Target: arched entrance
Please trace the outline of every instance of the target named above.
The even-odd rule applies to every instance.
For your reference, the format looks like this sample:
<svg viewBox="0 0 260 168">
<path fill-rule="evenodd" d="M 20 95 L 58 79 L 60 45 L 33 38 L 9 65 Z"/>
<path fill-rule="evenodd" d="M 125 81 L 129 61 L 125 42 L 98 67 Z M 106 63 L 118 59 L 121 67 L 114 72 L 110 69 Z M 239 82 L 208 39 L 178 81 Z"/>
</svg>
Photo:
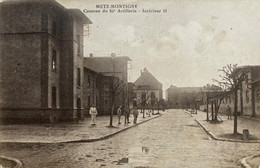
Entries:
<svg viewBox="0 0 260 168">
<path fill-rule="evenodd" d="M 77 118 L 80 119 L 81 119 L 81 99 L 79 98 L 77 98 Z"/>
</svg>

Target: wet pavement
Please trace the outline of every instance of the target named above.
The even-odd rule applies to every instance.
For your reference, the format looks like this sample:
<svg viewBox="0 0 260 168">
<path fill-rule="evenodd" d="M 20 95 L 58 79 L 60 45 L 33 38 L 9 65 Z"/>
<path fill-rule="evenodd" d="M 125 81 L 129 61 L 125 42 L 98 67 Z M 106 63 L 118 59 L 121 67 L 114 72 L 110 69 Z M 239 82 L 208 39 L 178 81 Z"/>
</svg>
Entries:
<svg viewBox="0 0 260 168">
<path fill-rule="evenodd" d="M 26 168 L 56 167 L 73 168 L 119 167 L 128 167 L 139 168 L 146 167 L 171 168 L 178 167 L 192 168 L 196 167 L 205 168 L 231 168 L 240 167 L 240 160 L 247 156 L 258 154 L 260 151 L 260 143 L 240 143 L 217 141 L 211 140 L 205 132 L 192 117 L 182 110 L 170 110 L 160 117 L 149 121 L 114 136 L 108 139 L 95 142 L 85 143 L 71 143 L 49 144 L 12 143 L 1 143 L 1 149 L 0 154 L 21 160 Z"/>
</svg>

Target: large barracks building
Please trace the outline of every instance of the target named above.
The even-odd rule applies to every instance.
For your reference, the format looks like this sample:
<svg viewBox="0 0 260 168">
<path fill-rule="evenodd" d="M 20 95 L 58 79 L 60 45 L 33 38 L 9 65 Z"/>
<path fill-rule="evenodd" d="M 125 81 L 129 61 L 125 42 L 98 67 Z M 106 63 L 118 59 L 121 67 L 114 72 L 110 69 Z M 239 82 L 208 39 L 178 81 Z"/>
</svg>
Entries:
<svg viewBox="0 0 260 168">
<path fill-rule="evenodd" d="M 83 87 L 89 87 L 90 79 L 84 72 L 91 73 L 94 81 L 100 77 L 100 80 L 109 78 L 102 77 L 102 74 L 86 67 L 84 69 L 83 46 L 83 27 L 93 23 L 78 9 L 67 9 L 53 0 L 28 0 L 24 1 L 13 0 L 9 1 L 4 1 L 0 3 L 0 100 L 0 122 L 43 122 L 68 121 L 81 119 L 85 116 L 90 105 L 97 103 L 97 98 L 90 103 L 90 99 L 99 92 L 90 91 Z M 84 93 L 92 96 L 84 96 Z M 98 87 L 91 88 L 97 90 Z M 85 75 L 87 79 L 83 79 Z"/>
</svg>

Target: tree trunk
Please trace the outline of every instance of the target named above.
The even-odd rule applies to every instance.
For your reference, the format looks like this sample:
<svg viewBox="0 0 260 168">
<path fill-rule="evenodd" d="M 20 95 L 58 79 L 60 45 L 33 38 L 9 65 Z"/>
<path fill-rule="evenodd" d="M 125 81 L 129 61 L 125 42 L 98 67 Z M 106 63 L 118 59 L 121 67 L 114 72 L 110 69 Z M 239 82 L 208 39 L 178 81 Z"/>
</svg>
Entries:
<svg viewBox="0 0 260 168">
<path fill-rule="evenodd" d="M 110 122 L 109 126 L 111 126 L 112 128 L 113 124 L 113 119 L 114 105 L 114 96 L 112 96 L 112 107 L 110 117 Z"/>
<path fill-rule="evenodd" d="M 209 111 L 208 106 L 208 97 L 207 95 L 206 101 L 207 105 L 206 106 L 207 110 L 206 108 L 207 112 L 207 121 L 209 121 L 209 116 L 208 109 Z"/>
<path fill-rule="evenodd" d="M 217 110 L 218 106 L 217 108 L 217 101 L 219 100 L 215 100 L 215 121 L 219 120 L 217 118 L 218 113 L 217 115 L 218 112 L 218 108 Z"/>
<path fill-rule="evenodd" d="M 237 119 L 238 115 L 237 114 L 237 91 L 238 90 L 234 91 L 234 129 L 233 133 L 235 134 L 239 133 L 237 131 Z"/>
<path fill-rule="evenodd" d="M 214 119 L 214 104 L 212 100 L 211 104 L 211 108 L 212 118 L 212 122 Z"/>
<path fill-rule="evenodd" d="M 143 109 L 143 118 L 145 118 L 145 104 L 144 102 Z"/>
<path fill-rule="evenodd" d="M 243 113 L 243 91 L 241 87 L 240 92 L 240 100 L 241 112 L 241 116 Z"/>
<path fill-rule="evenodd" d="M 256 117 L 255 104 L 255 96 L 254 91 L 255 93 L 254 89 L 255 91 L 254 86 L 255 85 L 250 85 L 252 86 L 251 90 L 251 94 L 252 108 L 252 116 L 250 117 L 254 117 L 252 118 Z"/>
</svg>

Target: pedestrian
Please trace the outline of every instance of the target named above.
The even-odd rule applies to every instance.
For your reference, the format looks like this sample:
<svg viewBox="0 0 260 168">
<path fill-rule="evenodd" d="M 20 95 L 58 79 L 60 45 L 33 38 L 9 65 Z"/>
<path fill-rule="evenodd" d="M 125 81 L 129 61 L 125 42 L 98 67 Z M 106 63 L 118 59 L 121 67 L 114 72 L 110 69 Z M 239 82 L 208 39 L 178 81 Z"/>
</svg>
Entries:
<svg viewBox="0 0 260 168">
<path fill-rule="evenodd" d="M 97 125 L 95 124 L 96 120 L 96 115 L 98 114 L 97 111 L 97 110 L 94 104 L 92 104 L 94 105 L 90 108 L 89 113 L 91 116 L 91 125 Z"/>
<path fill-rule="evenodd" d="M 137 122 L 138 115 L 139 113 L 136 107 L 134 107 L 133 113 L 134 119 L 133 123 L 136 124 Z"/>
<path fill-rule="evenodd" d="M 120 119 L 121 119 L 122 111 L 121 106 L 119 106 L 117 110 L 118 121 L 118 125 L 121 124 Z"/>
<path fill-rule="evenodd" d="M 149 113 L 149 118 L 151 116 L 152 110 L 153 109 L 150 109 L 148 115 Z"/>
<path fill-rule="evenodd" d="M 231 116 L 231 109 L 229 105 L 228 104 L 227 111 L 228 119 L 232 119 Z"/>
<path fill-rule="evenodd" d="M 124 109 L 125 120 L 125 124 L 131 123 L 129 121 L 130 111 L 128 107 L 126 105 L 125 111 Z"/>
</svg>

